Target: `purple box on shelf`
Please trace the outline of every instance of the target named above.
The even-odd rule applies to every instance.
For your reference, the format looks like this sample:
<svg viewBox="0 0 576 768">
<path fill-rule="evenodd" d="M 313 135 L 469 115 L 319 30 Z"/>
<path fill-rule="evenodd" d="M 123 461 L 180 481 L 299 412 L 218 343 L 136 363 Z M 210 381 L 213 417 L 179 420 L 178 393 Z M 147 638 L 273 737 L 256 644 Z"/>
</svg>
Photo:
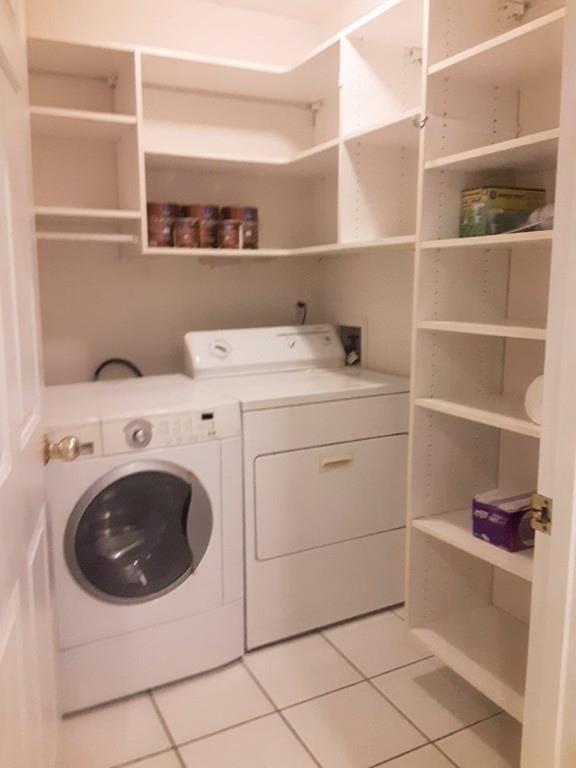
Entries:
<svg viewBox="0 0 576 768">
<path fill-rule="evenodd" d="M 499 489 L 475 496 L 473 502 L 473 532 L 474 536 L 494 545 L 512 552 L 528 549 L 534 546 L 534 532 L 531 526 L 531 515 L 532 493 L 510 494 Z"/>
</svg>

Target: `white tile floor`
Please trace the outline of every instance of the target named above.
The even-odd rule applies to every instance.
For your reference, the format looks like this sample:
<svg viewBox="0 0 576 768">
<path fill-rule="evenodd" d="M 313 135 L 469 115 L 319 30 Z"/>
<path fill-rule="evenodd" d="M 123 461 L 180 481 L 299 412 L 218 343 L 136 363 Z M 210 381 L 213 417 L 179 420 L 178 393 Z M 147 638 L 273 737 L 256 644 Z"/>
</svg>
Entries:
<svg viewBox="0 0 576 768">
<path fill-rule="evenodd" d="M 382 765 L 395 768 L 517 768 L 519 764 L 520 726 L 442 665 L 405 634 L 401 611 L 388 611 L 249 654 L 241 663 L 64 719 L 62 768 L 239 768 L 371 768 Z"/>
</svg>

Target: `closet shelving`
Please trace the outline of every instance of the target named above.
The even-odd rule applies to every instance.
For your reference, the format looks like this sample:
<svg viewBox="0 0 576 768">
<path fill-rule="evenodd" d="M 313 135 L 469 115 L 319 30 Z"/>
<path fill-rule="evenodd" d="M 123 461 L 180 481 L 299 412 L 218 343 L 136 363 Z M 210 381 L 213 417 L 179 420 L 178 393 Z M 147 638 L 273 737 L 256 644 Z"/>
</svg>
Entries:
<svg viewBox="0 0 576 768">
<path fill-rule="evenodd" d="M 554 200 L 557 158 L 564 10 L 555 0 L 538 0 L 530 4 L 483 3 L 474 8 L 474 23 L 470 23 L 470 6 L 442 0 L 430 0 L 424 112 L 428 117 L 419 165 L 421 199 L 416 252 L 409 521 L 408 622 L 413 632 L 442 660 L 516 719 L 522 721 L 529 631 L 533 550 L 511 553 L 472 537 L 472 496 L 495 488 L 536 490 L 540 429 L 525 412 L 524 396 L 529 383 L 543 372 L 547 323 L 548 283 L 553 232 L 526 232 L 459 238 L 460 193 L 466 189 L 482 186 L 515 186 L 544 189 L 547 203 Z"/>
<path fill-rule="evenodd" d="M 131 50 L 35 39 L 29 42 L 31 121 L 35 196 L 38 241 L 118 243 L 131 246 L 138 243 L 142 216 L 138 182 L 139 165 L 136 72 L 135 55 Z"/>
<path fill-rule="evenodd" d="M 416 239 L 416 203 L 422 63 L 422 0 L 389 0 L 290 67 L 268 66 L 148 47 L 124 47 L 36 39 L 30 40 L 30 71 L 36 198 L 40 240 L 134 244 L 134 236 L 141 239 L 134 255 L 243 259 L 298 258 L 414 251 Z M 260 249 L 248 252 L 147 247 L 146 200 L 182 203 L 201 202 L 222 205 L 250 205 L 260 208 Z M 54 185 L 60 166 L 68 169 Z"/>
</svg>

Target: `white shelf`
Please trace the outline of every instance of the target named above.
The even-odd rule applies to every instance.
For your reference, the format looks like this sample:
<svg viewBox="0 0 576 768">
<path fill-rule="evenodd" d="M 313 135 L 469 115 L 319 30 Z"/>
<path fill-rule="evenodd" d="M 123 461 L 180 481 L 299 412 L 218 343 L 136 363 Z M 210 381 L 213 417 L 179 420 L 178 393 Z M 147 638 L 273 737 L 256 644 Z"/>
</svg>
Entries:
<svg viewBox="0 0 576 768">
<path fill-rule="evenodd" d="M 191 153 L 186 155 L 146 151 L 146 163 L 149 168 L 168 170 L 192 170 L 201 171 L 230 170 L 292 176 L 317 176 L 333 172 L 337 170 L 339 140 L 335 139 L 288 157 L 270 157 L 222 155 L 214 155 L 198 153 Z"/>
<path fill-rule="evenodd" d="M 423 330 L 497 337 L 545 341 L 546 337 L 545 323 L 536 321 L 532 322 L 525 321 L 521 323 L 505 320 L 492 323 L 483 322 L 450 321 L 430 320 L 424 320 L 419 323 L 419 328 Z"/>
<path fill-rule="evenodd" d="M 524 694 L 527 658 L 528 627 L 507 613 L 494 606 L 476 607 L 466 611 L 456 612 L 446 618 L 431 623 L 425 628 L 412 629 L 413 633 L 437 656 L 463 678 L 519 721 L 523 719 Z"/>
<path fill-rule="evenodd" d="M 489 250 L 499 248 L 527 248 L 544 245 L 551 245 L 553 238 L 553 231 L 533 231 L 535 232 L 512 233 L 472 237 L 423 241 L 421 245 L 422 250 Z"/>
<path fill-rule="evenodd" d="M 93 139 L 102 140 L 117 140 L 128 133 L 136 124 L 137 120 L 135 116 L 47 107 L 33 106 L 30 110 L 32 134 L 57 137 Z"/>
<path fill-rule="evenodd" d="M 501 168 L 519 168 L 527 170 L 547 170 L 556 166 L 558 149 L 559 129 L 552 129 L 510 140 L 447 156 L 426 162 L 425 166 L 426 170 L 438 170 L 476 171 L 491 170 Z"/>
<path fill-rule="evenodd" d="M 477 395 L 454 399 L 430 398 L 418 398 L 415 402 L 416 406 L 437 412 L 504 430 L 518 434 L 538 438 L 541 431 L 540 426 L 529 420 L 525 412 L 523 399 L 514 396 L 504 395 Z"/>
<path fill-rule="evenodd" d="M 99 209 L 51 206 L 36 206 L 34 210 L 36 217 L 40 218 L 56 220 L 66 219 L 99 220 L 124 220 L 137 221 L 141 219 L 141 215 L 140 211 L 116 209 Z"/>
<path fill-rule="evenodd" d="M 320 99 L 329 91 L 336 90 L 338 85 L 339 40 L 331 40 L 294 66 L 283 66 L 263 65 L 219 57 L 197 56 L 183 52 L 151 48 L 142 48 L 142 74 L 144 86 L 159 88 L 175 88 L 225 94 L 229 95 L 309 104 Z"/>
<path fill-rule="evenodd" d="M 413 527 L 422 532 L 527 581 L 531 581 L 533 572 L 533 549 L 516 552 L 509 552 L 475 537 L 472 532 L 472 509 L 467 509 L 431 517 L 415 519 L 412 523 Z"/>
<path fill-rule="evenodd" d="M 416 236 L 399 236 L 368 242 L 329 244 L 287 249 L 271 248 L 261 248 L 253 250 L 227 249 L 212 249 L 164 247 L 146 247 L 143 252 L 143 256 L 187 256 L 215 258 L 256 259 L 310 257 L 334 257 L 344 255 L 362 255 L 377 254 L 389 252 L 412 252 L 415 247 Z"/>
<path fill-rule="evenodd" d="M 54 242 L 71 242 L 113 244 L 126 244 L 137 245 L 139 241 L 138 237 L 134 235 L 118 233 L 71 232 L 41 231 L 37 231 L 36 238 L 39 241 Z"/>
<path fill-rule="evenodd" d="M 420 133 L 419 129 L 415 126 L 414 121 L 420 117 L 421 108 L 415 108 L 405 112 L 395 120 L 376 124 L 342 136 L 345 143 L 362 140 L 363 144 L 384 148 L 389 147 L 418 147 Z"/>
<path fill-rule="evenodd" d="M 478 82 L 510 87 L 517 87 L 545 74 L 560 77 L 562 62 L 562 49 L 565 9 L 560 9 L 459 53 L 433 65 L 428 70 L 430 76 L 450 77 L 472 84 Z"/>
</svg>

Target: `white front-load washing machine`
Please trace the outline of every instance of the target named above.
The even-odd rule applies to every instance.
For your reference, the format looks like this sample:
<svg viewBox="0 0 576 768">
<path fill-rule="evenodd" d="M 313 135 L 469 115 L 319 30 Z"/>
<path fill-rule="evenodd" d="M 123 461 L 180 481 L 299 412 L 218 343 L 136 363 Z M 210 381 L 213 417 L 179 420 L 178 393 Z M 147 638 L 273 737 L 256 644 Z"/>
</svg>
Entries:
<svg viewBox="0 0 576 768">
<path fill-rule="evenodd" d="M 183 375 L 49 387 L 46 391 L 47 435 L 54 449 L 48 468 L 48 498 L 58 623 L 61 687 L 64 711 L 77 710 L 223 665 L 243 655 L 244 645 L 242 492 L 239 404 L 228 398 L 199 393 L 196 385 Z M 59 460 L 58 443 L 68 436 L 78 440 L 64 442 Z"/>
</svg>

